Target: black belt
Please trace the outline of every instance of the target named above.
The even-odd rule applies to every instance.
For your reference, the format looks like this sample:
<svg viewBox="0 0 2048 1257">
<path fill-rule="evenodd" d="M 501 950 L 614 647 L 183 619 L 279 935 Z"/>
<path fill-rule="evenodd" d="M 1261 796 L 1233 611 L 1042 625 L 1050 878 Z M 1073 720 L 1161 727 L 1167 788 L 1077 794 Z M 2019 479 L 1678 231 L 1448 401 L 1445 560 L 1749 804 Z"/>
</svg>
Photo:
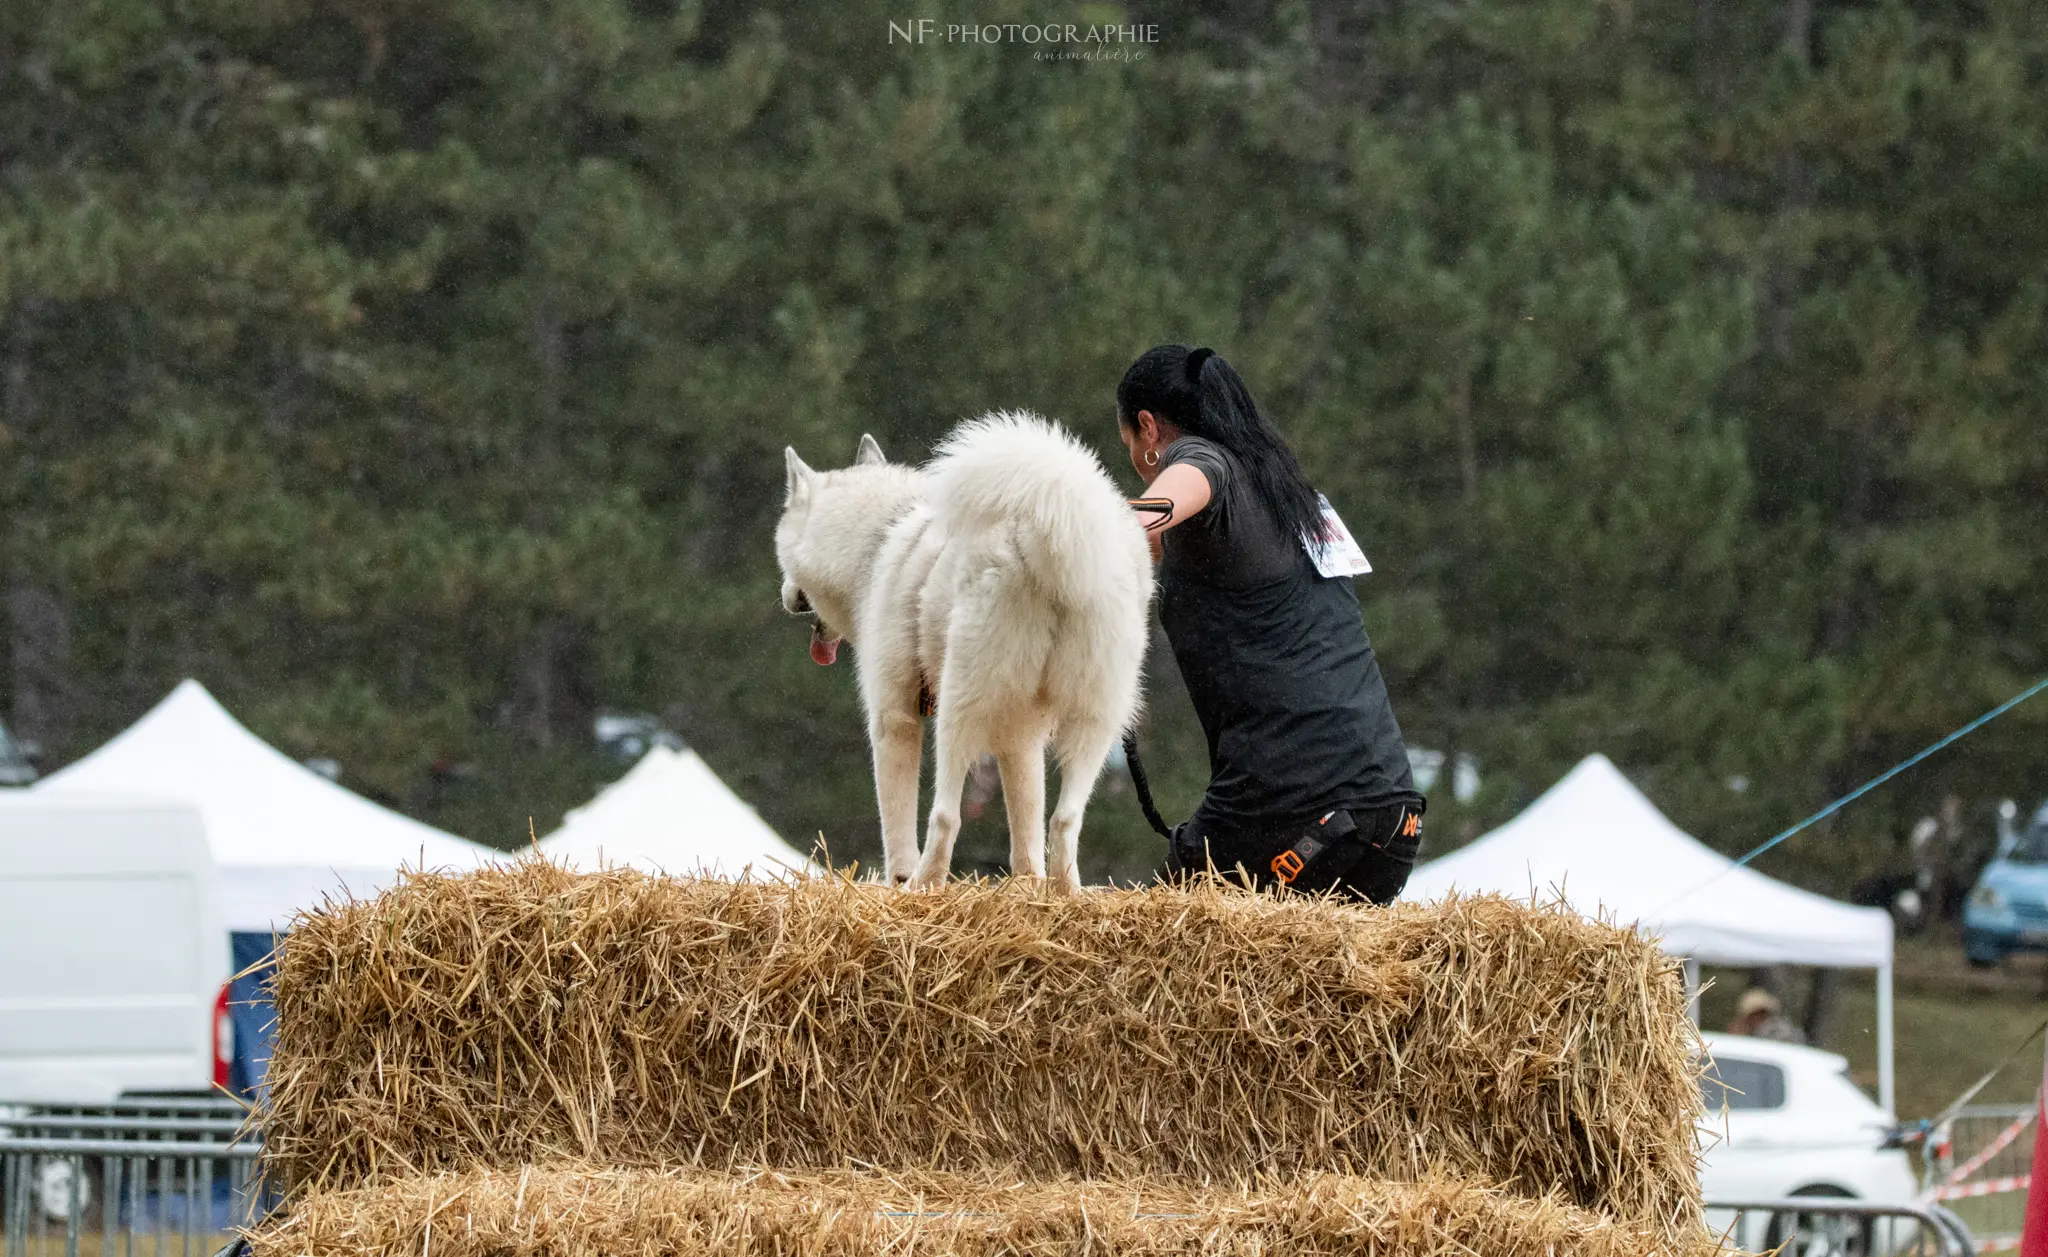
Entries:
<svg viewBox="0 0 2048 1257">
<path fill-rule="evenodd" d="M 1357 813 L 1346 809 L 1330 810 L 1300 828 L 1255 834 L 1196 835 L 1184 824 L 1176 828 L 1169 839 L 1168 873 L 1176 879 L 1210 870 L 1235 879 L 1241 868 L 1254 884 L 1268 880 L 1291 888 L 1299 884 L 1319 892 L 1352 872 L 1369 853 L 1389 850 L 1404 863 L 1412 859 L 1420 839 L 1421 806 L 1406 803 L 1364 810 L 1372 822 L 1372 833 L 1362 831 Z"/>
</svg>

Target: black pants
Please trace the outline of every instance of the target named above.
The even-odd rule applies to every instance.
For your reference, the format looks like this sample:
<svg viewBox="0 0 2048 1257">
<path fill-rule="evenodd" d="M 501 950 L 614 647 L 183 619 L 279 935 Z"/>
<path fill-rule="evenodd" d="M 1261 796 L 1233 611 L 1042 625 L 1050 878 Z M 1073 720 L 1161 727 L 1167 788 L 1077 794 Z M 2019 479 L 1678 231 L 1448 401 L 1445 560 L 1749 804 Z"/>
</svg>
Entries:
<svg viewBox="0 0 2048 1257">
<path fill-rule="evenodd" d="M 1400 894 L 1413 867 L 1420 841 L 1422 808 L 1414 805 L 1396 804 L 1374 808 L 1332 812 L 1307 825 L 1252 833 L 1196 833 L 1192 821 L 1177 827 L 1169 846 L 1167 879 L 1174 882 L 1213 868 L 1219 875 L 1254 889 L 1286 888 L 1305 893 L 1334 893 L 1377 904 L 1389 904 Z"/>
</svg>

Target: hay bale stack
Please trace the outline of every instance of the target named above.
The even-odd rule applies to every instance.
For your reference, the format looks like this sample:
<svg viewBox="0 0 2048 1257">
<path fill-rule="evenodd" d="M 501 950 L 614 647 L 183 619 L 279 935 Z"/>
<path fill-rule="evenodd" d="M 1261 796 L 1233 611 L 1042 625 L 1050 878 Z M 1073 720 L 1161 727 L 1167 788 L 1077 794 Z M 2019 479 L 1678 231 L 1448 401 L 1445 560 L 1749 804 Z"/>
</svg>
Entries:
<svg viewBox="0 0 2048 1257">
<path fill-rule="evenodd" d="M 1501 1257 L 1537 1253 L 1553 1257 L 1707 1257 L 1716 1246 L 1704 1231 L 1676 1247 L 1656 1235 L 1562 1203 L 1449 1182 L 1397 1184 L 1319 1175 L 1285 1187 L 1202 1191 L 1156 1183 L 1031 1182 L 930 1175 L 741 1173 L 519 1169 L 413 1176 L 370 1188 L 316 1194 L 253 1233 L 254 1257 L 500 1257 L 617 1257 L 630 1253 L 669 1257 L 867 1257 L 880 1253 L 941 1253 L 962 1257 L 1086 1252 L 1101 1257 L 1288 1254 L 1357 1257 Z"/>
<path fill-rule="evenodd" d="M 428 1171 L 570 1160 L 619 1167 L 771 1165 L 1218 1181 L 1332 1171 L 1398 1181 L 1454 1177 L 1562 1200 L 1678 1236 L 1698 1227 L 1694 1121 L 1699 1105 L 1677 966 L 1634 933 L 1492 898 L 1364 911 L 1200 887 L 1039 898 L 1011 885 L 967 885 L 922 895 L 826 878 L 783 884 L 664 880 L 621 871 L 579 877 L 537 861 L 458 877 L 416 876 L 381 897 L 308 916 L 283 943 L 276 986 L 279 1026 L 265 1126 L 270 1167 L 293 1189 L 353 1186 Z"/>
</svg>

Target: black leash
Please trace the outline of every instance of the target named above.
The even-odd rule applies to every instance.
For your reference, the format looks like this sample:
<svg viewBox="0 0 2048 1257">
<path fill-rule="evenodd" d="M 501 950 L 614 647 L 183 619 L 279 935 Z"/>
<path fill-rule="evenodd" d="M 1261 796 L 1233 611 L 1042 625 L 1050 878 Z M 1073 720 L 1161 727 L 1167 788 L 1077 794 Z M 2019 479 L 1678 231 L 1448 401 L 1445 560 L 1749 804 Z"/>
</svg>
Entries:
<svg viewBox="0 0 2048 1257">
<path fill-rule="evenodd" d="M 1135 732 L 1125 734 L 1123 744 L 1128 768 L 1141 810 L 1152 828 L 1163 838 L 1172 839 L 1173 831 L 1164 821 L 1155 804 L 1140 754 Z"/>
</svg>

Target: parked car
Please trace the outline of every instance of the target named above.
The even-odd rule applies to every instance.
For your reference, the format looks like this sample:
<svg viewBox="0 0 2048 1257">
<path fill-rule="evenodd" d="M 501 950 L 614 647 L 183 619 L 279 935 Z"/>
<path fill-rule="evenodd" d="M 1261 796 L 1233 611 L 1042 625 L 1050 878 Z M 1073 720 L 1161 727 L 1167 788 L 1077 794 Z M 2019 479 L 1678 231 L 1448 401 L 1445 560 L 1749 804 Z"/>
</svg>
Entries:
<svg viewBox="0 0 2048 1257">
<path fill-rule="evenodd" d="M 593 734 L 599 750 L 621 766 L 635 763 L 654 746 L 658 745 L 679 751 L 686 749 L 683 738 L 663 726 L 660 718 L 647 714 L 626 714 L 606 713 L 594 717 Z"/>
<path fill-rule="evenodd" d="M 199 812 L 182 803 L 33 791 L 0 791 L 0 1010 L 0 1101 L 52 1105 L 103 1105 L 136 1093 L 209 1095 L 228 1078 L 233 1046 L 228 1013 L 229 946 L 216 901 L 215 874 Z"/>
<path fill-rule="evenodd" d="M 146 1103 L 171 1105 L 217 1096 L 231 1079 L 235 1047 L 229 1001 L 229 948 L 217 905 L 216 877 L 200 813 L 188 804 L 139 798 L 0 790 L 0 1011 L 0 1136 L 10 1133 L 9 1122 Z M 0 1192 L 24 1191 L 46 1218 L 62 1223 L 73 1205 L 89 1208 L 102 1169 L 98 1160 L 50 1157 L 29 1163 Z"/>
<path fill-rule="evenodd" d="M 1846 1059 L 1834 1053 L 1772 1040 L 1710 1033 L 1704 1035 L 1710 1060 L 1701 1084 L 1709 1113 L 1703 1123 L 1701 1182 L 1707 1201 L 1733 1202 L 1792 1197 L 1851 1198 L 1882 1203 L 1911 1203 L 1918 1184 L 1907 1152 L 1887 1145 L 1896 1120 L 1850 1080 Z M 1747 1251 L 1767 1251 L 1795 1238 L 1826 1241 L 1800 1250 L 1871 1254 L 1890 1250 L 1888 1223 L 1851 1222 L 1814 1216 L 1749 1214 L 1733 1241 Z M 1736 1221 L 1731 1213 L 1709 1210 L 1708 1222 L 1723 1231 Z"/>
<path fill-rule="evenodd" d="M 1970 965 L 1991 968 L 2015 951 L 2048 951 L 2048 803 L 2044 803 L 2026 827 L 2003 834 L 1996 856 L 1984 869 L 1971 891 L 1964 910 L 1964 951 Z"/>
</svg>

